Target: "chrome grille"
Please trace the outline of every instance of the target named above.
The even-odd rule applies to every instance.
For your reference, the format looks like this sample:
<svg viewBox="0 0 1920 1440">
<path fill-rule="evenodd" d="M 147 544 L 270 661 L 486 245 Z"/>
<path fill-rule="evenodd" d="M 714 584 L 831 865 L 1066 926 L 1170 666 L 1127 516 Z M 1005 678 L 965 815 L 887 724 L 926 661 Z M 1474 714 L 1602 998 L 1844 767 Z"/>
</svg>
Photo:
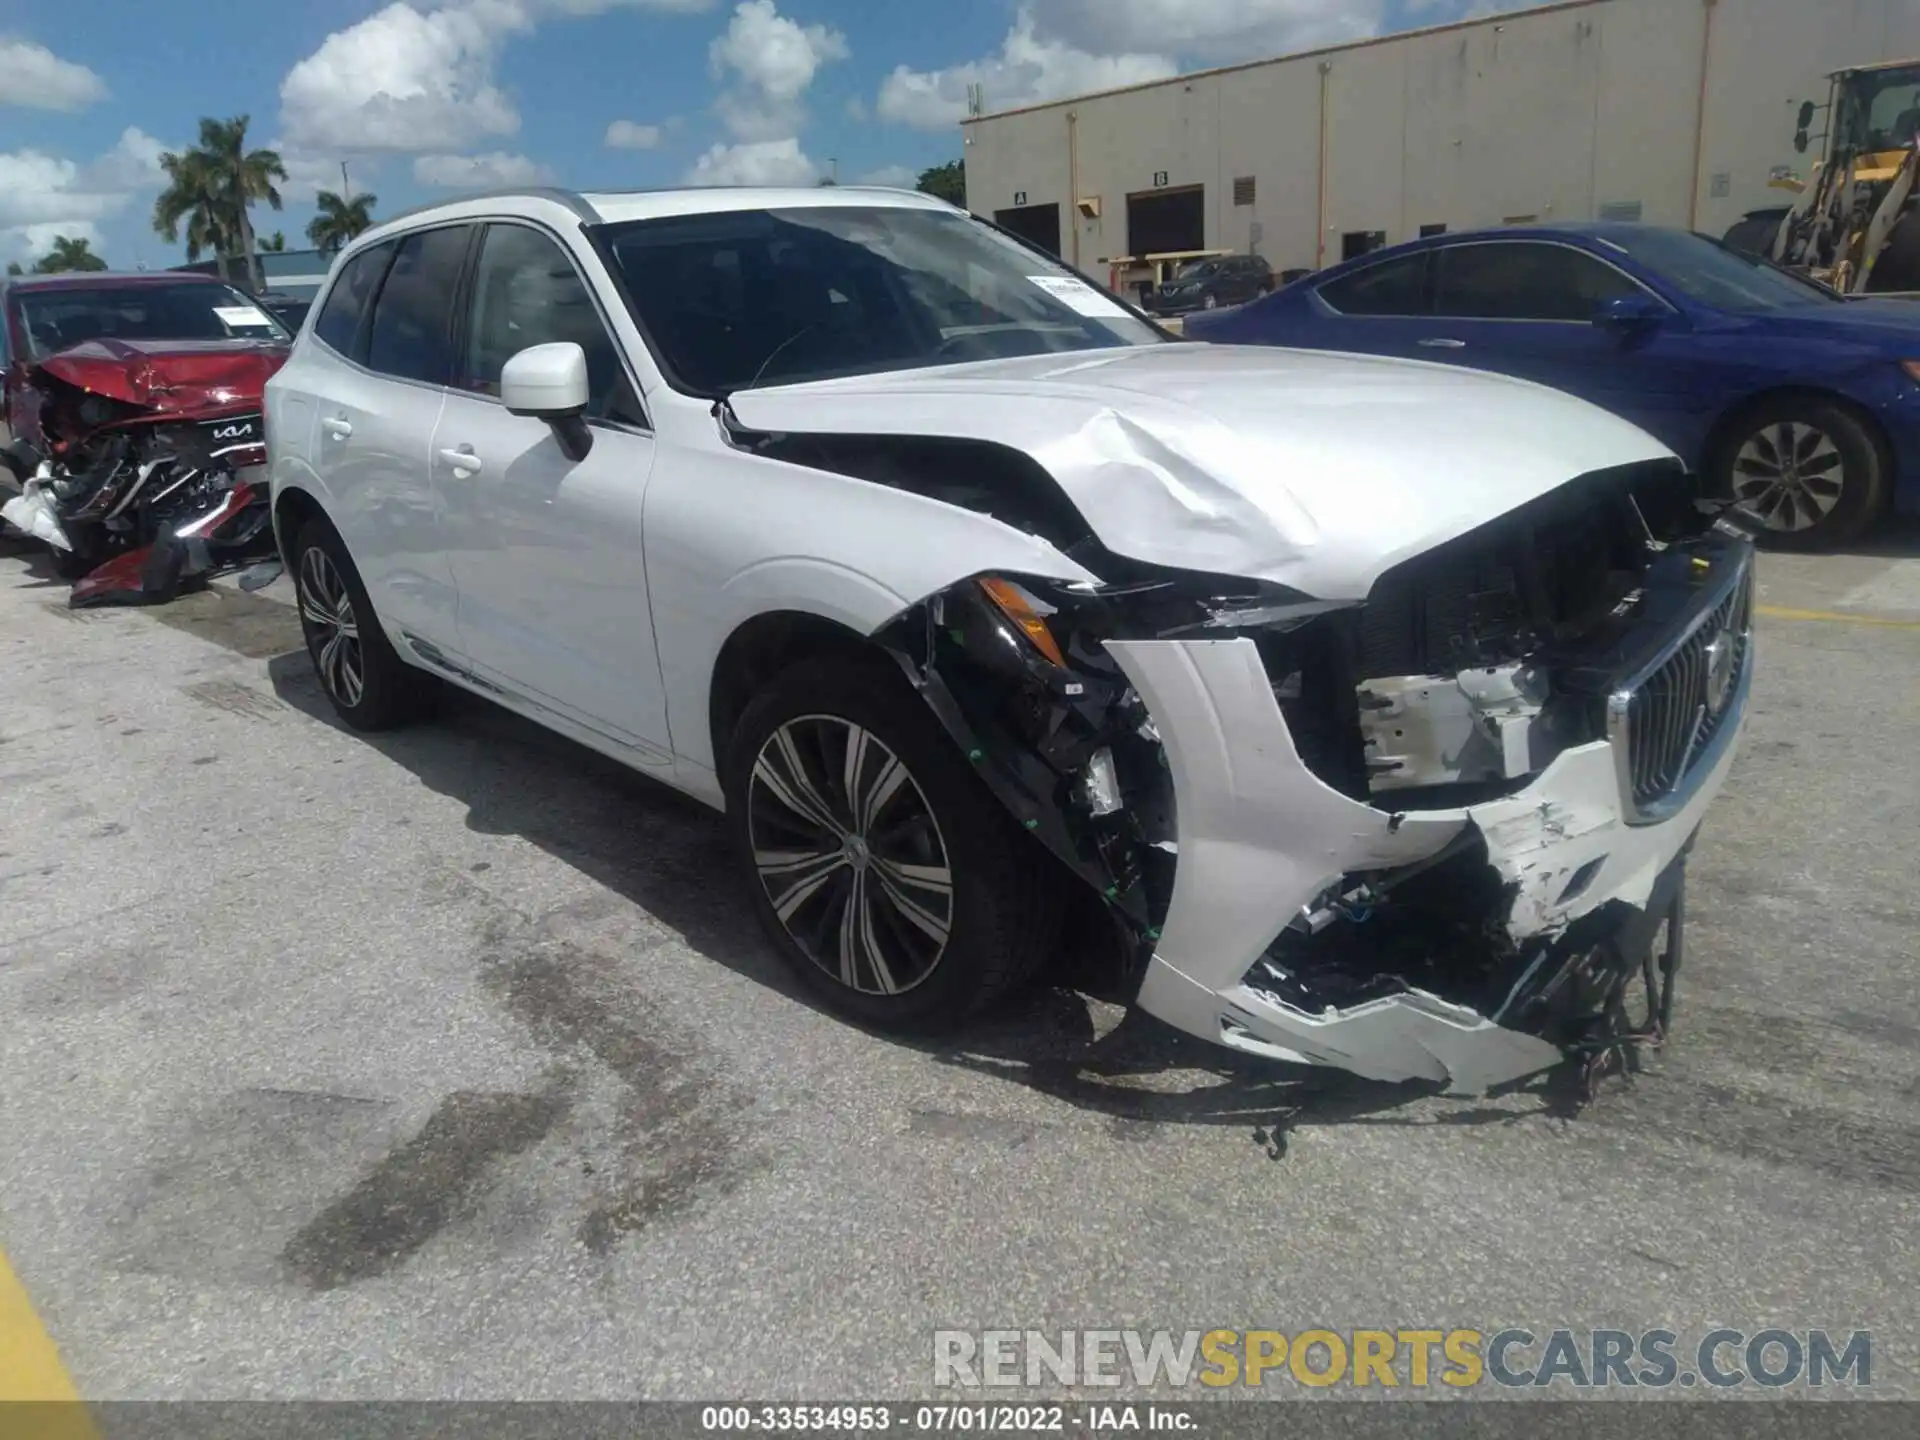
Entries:
<svg viewBox="0 0 1920 1440">
<path fill-rule="evenodd" d="M 1742 565 L 1731 586 L 1658 664 L 1632 685 L 1614 694 L 1610 707 L 1610 728 L 1630 820 L 1660 820 L 1682 795 L 1689 777 L 1722 729 L 1735 721 L 1752 648 L 1753 573 L 1750 561 Z"/>
</svg>

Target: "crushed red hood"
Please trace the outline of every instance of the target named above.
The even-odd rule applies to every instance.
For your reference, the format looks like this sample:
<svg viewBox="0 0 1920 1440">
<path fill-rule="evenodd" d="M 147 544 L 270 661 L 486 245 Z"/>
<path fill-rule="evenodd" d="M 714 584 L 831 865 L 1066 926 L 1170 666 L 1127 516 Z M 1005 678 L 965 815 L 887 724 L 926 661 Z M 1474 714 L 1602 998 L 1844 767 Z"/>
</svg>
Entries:
<svg viewBox="0 0 1920 1440">
<path fill-rule="evenodd" d="M 72 346 L 40 361 L 37 367 L 48 375 L 82 389 L 159 413 L 189 416 L 224 412 L 261 403 L 266 380 L 284 364 L 290 351 L 285 345 L 249 340 L 176 341 L 97 339 Z"/>
</svg>

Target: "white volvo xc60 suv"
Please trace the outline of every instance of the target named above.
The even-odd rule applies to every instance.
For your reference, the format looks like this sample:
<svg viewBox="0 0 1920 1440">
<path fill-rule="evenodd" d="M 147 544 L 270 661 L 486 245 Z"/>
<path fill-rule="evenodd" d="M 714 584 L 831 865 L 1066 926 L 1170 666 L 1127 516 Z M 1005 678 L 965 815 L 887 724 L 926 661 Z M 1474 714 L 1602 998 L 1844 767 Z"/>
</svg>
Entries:
<svg viewBox="0 0 1920 1440">
<path fill-rule="evenodd" d="M 266 399 L 275 521 L 319 679 L 346 724 L 371 731 L 413 717 L 435 684 L 465 687 L 726 811 L 747 885 L 773 943 L 835 1004 L 863 1021 L 906 1030 L 956 1023 L 1038 971 L 1069 938 L 1100 934 L 1119 993 L 1176 1026 L 1243 1052 L 1479 1091 L 1656 1034 L 1670 1004 L 1686 855 L 1735 754 L 1751 678 L 1751 543 L 1737 517 L 1698 499 L 1680 462 L 1642 431 L 1557 391 L 1447 366 L 1184 343 L 1050 256 L 926 195 L 832 188 L 575 195 L 547 190 L 462 199 L 385 222 L 349 246 Z"/>
</svg>

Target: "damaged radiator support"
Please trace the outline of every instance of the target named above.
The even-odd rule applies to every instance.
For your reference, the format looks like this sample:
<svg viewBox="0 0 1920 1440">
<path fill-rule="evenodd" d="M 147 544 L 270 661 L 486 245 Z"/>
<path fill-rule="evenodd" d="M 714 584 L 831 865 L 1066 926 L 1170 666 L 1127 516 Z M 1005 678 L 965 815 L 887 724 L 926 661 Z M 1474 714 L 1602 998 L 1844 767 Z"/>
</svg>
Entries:
<svg viewBox="0 0 1920 1440">
<path fill-rule="evenodd" d="M 1750 540 L 1707 507 L 1663 510 L 1656 535 L 1635 487 L 1662 472 L 1603 474 L 1387 573 L 1365 605 L 1316 601 L 1269 584 L 1083 557 L 1104 586 L 986 575 L 957 585 L 900 614 L 878 637 L 1008 813 L 1108 907 L 1125 939 L 1115 965 L 1125 994 L 1181 1027 L 1256 1053 L 1337 1065 L 1380 1078 L 1439 1078 L 1471 1086 L 1537 1072 L 1561 1054 L 1588 1069 L 1667 1032 L 1685 863 L 1705 797 L 1724 775 L 1745 697 Z M 1714 677 L 1721 706 L 1674 771 L 1673 796 L 1651 810 L 1620 786 L 1610 728 L 1626 675 L 1666 684 L 1662 655 L 1711 644 L 1738 668 Z M 1353 1048 L 1396 1036 L 1414 1052 L 1397 1060 Z M 1636 981 L 1649 996 L 1635 1017 L 1625 999 Z M 1245 878 L 1222 890 L 1228 860 Z M 1565 567 L 1543 573 L 1536 550 Z M 1653 943 L 1670 913 L 1666 952 Z"/>
</svg>

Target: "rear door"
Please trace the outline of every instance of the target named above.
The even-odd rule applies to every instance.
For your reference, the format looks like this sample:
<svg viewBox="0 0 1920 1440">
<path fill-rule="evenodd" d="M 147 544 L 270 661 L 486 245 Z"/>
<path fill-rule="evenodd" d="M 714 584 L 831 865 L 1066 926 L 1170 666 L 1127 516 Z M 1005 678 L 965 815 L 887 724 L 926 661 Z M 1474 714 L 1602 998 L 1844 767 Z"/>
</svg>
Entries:
<svg viewBox="0 0 1920 1440">
<path fill-rule="evenodd" d="M 462 266 L 476 226 L 453 224 L 412 232 L 384 246 L 386 265 L 370 259 L 361 273 L 357 256 L 334 289 L 353 284 L 369 286 L 370 300 L 354 320 L 331 319 L 332 294 L 312 333 L 331 353 L 314 386 L 314 429 L 310 452 L 330 513 L 388 630 L 444 651 L 458 651 L 456 590 L 442 535 L 443 514 L 430 469 L 431 444 L 452 364 L 451 333 Z"/>
<path fill-rule="evenodd" d="M 655 442 L 639 392 L 590 289 L 559 238 L 528 222 L 492 221 L 478 248 L 454 377 L 432 443 L 434 479 L 445 506 L 444 550 L 459 592 L 459 626 L 464 653 L 476 672 L 522 699 L 664 761 L 669 751 L 665 704 L 648 605 L 642 534 L 643 500 L 654 462 Z M 546 421 L 508 413 L 499 400 L 501 371 L 510 356 L 532 345 L 576 342 L 587 355 L 591 397 L 587 417 L 594 444 L 583 460 L 569 460 Z"/>
</svg>

